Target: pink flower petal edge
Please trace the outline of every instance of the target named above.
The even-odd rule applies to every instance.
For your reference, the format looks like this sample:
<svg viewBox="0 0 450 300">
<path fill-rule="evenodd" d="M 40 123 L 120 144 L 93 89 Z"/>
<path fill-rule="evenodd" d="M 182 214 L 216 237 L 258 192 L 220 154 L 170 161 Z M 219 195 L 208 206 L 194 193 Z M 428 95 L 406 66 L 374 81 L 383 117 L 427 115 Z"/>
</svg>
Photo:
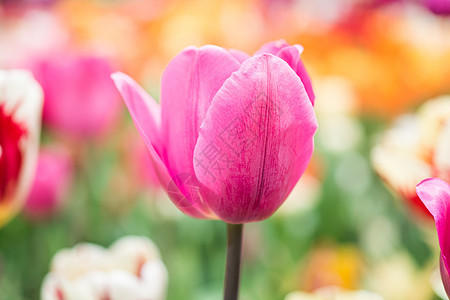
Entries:
<svg viewBox="0 0 450 300">
<path fill-rule="evenodd" d="M 169 195 L 174 204 L 183 212 L 190 216 L 197 218 L 204 218 L 208 217 L 194 205 L 192 205 L 180 190 L 176 181 L 172 179 L 166 166 L 163 162 L 159 153 L 163 150 L 159 136 L 159 127 L 160 121 L 159 105 L 132 79 L 128 76 L 122 73 L 113 73 L 112 77 L 127 106 L 133 120 L 138 130 L 146 145 L 156 173 L 163 187 Z"/>
<path fill-rule="evenodd" d="M 450 209 L 450 185 L 442 179 L 436 178 L 430 178 L 423 181 L 417 185 L 416 190 L 419 197 L 430 212 L 434 218 L 436 225 L 441 253 L 441 260 L 440 265 L 442 278 L 447 294 L 450 295 L 449 261 L 450 255 L 450 231 L 449 225 L 450 225 L 448 217 L 450 217 L 449 211 Z"/>
</svg>

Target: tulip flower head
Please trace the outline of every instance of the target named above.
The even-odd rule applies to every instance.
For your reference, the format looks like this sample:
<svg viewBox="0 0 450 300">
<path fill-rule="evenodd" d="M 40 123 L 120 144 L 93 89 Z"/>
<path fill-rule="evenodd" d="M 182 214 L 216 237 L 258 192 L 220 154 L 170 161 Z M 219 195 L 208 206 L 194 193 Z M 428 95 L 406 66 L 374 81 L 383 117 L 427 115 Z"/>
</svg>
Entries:
<svg viewBox="0 0 450 300">
<path fill-rule="evenodd" d="M 440 250 L 441 248 L 440 263 L 441 276 L 447 295 L 450 296 L 450 256 L 449 231 L 448 226 L 450 214 L 450 186 L 446 181 L 436 178 L 431 178 L 423 181 L 417 185 L 417 194 L 434 218 L 438 235 Z"/>
<path fill-rule="evenodd" d="M 102 300 L 106 299 L 115 300 L 140 300 L 144 299 L 159 300 L 165 299 L 168 276 L 166 268 L 160 258 L 159 251 L 152 241 L 145 237 L 127 236 L 116 241 L 109 249 L 93 244 L 80 244 L 71 249 L 60 250 L 54 257 L 52 261 L 51 272 L 45 277 L 41 292 L 41 300 Z"/>
<path fill-rule="evenodd" d="M 25 71 L 14 70 L 12 71 L 0 71 L 0 226 L 7 222 L 21 207 L 29 191 L 29 188 L 33 178 L 39 142 L 40 124 L 43 98 L 41 89 L 30 73 Z"/>
<path fill-rule="evenodd" d="M 113 78 L 127 105 L 137 128 L 145 142 L 162 185 L 178 208 L 194 218 L 220 219 L 228 223 L 243 223 L 264 220 L 273 214 L 288 196 L 309 163 L 313 150 L 313 139 L 317 126 L 313 106 L 314 96 L 309 78 L 300 57 L 303 48 L 297 45 L 291 46 L 282 41 L 266 44 L 251 57 L 243 52 L 212 46 L 205 46 L 200 48 L 188 47 L 179 54 L 169 63 L 162 77 L 160 106 L 148 94 L 129 77 L 121 73 L 113 73 Z"/>
</svg>

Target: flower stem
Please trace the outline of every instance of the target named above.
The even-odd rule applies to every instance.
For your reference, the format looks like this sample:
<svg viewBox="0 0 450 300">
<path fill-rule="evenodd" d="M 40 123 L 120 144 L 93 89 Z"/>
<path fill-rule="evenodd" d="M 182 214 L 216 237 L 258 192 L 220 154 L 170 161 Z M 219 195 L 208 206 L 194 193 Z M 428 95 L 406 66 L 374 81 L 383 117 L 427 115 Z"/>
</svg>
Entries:
<svg viewBox="0 0 450 300">
<path fill-rule="evenodd" d="M 225 275 L 224 296 L 224 300 L 238 300 L 240 276 L 241 254 L 242 246 L 243 224 L 227 224 L 227 254 Z"/>
</svg>

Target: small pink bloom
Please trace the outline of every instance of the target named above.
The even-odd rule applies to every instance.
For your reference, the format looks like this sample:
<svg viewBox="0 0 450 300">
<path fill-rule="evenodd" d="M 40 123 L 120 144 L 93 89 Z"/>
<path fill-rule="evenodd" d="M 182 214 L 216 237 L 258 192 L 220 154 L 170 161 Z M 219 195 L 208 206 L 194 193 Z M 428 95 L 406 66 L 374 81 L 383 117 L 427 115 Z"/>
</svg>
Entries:
<svg viewBox="0 0 450 300">
<path fill-rule="evenodd" d="M 46 217 L 56 212 L 62 205 L 72 178 L 73 167 L 71 159 L 69 155 L 61 149 L 46 148 L 40 152 L 34 181 L 27 201 L 25 207 L 26 214 L 34 218 Z"/>
<path fill-rule="evenodd" d="M 111 66 L 107 60 L 98 56 L 66 55 L 54 55 L 33 61 L 31 67 L 37 79 L 43 87 L 45 96 L 43 118 L 44 123 L 64 134 L 77 138 L 94 138 L 106 132 L 117 120 L 120 110 L 120 101 L 116 90 L 109 77 L 112 70 Z"/>
<path fill-rule="evenodd" d="M 313 151 L 313 139 L 317 126 L 313 105 L 314 98 L 309 79 L 300 58 L 302 46 L 289 46 L 283 40 L 265 45 L 253 57 L 236 50 L 229 51 L 215 46 L 205 46 L 200 48 L 188 47 L 175 57 L 168 65 L 162 77 L 161 107 L 136 83 L 129 77 L 120 73 L 113 74 L 113 78 L 126 103 L 136 125 L 147 146 L 159 179 L 172 200 L 184 213 L 197 218 L 219 219 L 231 223 L 243 223 L 263 220 L 272 215 L 284 201 L 299 179 L 309 162 Z"/>
<path fill-rule="evenodd" d="M 417 194 L 434 218 L 436 225 L 441 253 L 440 262 L 441 276 L 447 295 L 450 296 L 450 278 L 449 274 L 450 270 L 450 232 L 448 224 L 449 224 L 450 210 L 450 185 L 446 182 L 437 178 L 431 178 L 423 181 L 417 185 Z"/>
<path fill-rule="evenodd" d="M 42 91 L 40 87 L 29 72 L 13 70 L 15 71 L 0 71 L 0 226 L 7 222 L 21 207 L 28 193 L 34 171 L 39 143 L 40 123 L 42 107 Z"/>
</svg>

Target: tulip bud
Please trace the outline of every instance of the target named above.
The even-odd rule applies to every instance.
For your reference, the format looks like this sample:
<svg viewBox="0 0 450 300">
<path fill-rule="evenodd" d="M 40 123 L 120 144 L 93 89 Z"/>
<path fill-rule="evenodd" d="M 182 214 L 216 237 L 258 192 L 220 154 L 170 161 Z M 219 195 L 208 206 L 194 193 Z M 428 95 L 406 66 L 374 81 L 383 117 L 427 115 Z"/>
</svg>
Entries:
<svg viewBox="0 0 450 300">
<path fill-rule="evenodd" d="M 131 78 L 121 73 L 116 73 L 112 76 L 128 107 L 137 128 L 145 142 L 160 182 L 176 206 L 189 216 L 206 219 L 219 219 L 229 223 L 244 223 L 264 220 L 273 214 L 285 200 L 307 167 L 313 153 L 313 137 L 317 128 L 317 123 L 313 109 L 314 97 L 310 80 L 300 57 L 303 49 L 300 45 L 289 46 L 284 40 L 265 44 L 253 57 L 236 50 L 229 50 L 214 46 L 205 46 L 200 48 L 188 47 L 175 57 L 168 65 L 162 77 L 161 107 Z"/>
</svg>

